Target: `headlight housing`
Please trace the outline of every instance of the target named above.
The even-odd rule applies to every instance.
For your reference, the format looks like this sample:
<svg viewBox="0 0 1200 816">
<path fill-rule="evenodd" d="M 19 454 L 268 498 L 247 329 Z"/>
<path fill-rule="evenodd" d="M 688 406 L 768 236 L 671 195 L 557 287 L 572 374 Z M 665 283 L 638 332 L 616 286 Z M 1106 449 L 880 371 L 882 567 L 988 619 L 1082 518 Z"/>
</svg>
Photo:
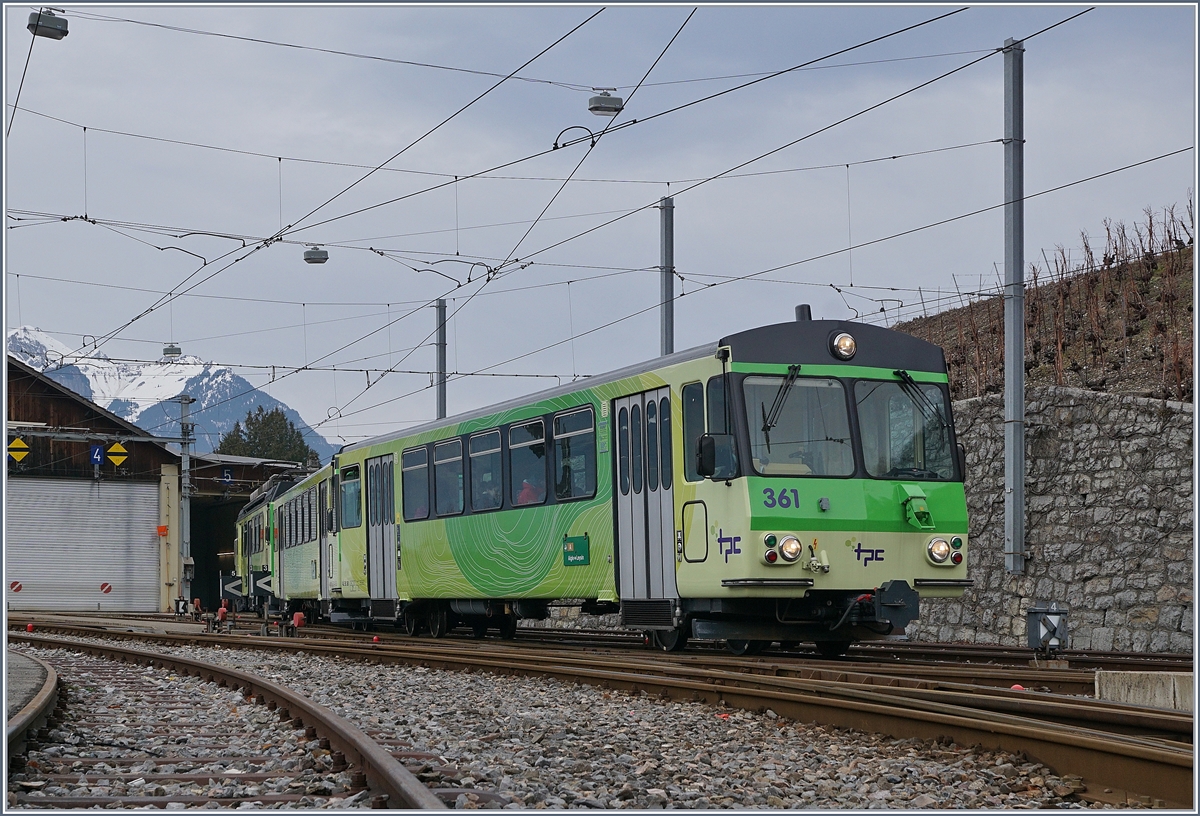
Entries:
<svg viewBox="0 0 1200 816">
<path fill-rule="evenodd" d="M 845 332 L 841 332 L 834 337 L 831 343 L 831 349 L 834 355 L 840 359 L 845 360 L 849 360 L 854 357 L 856 350 L 856 342 L 853 336 Z"/>
<path fill-rule="evenodd" d="M 789 535 L 784 537 L 781 541 L 779 547 L 780 553 L 785 560 L 789 562 L 795 562 L 801 555 L 803 551 L 803 546 L 797 538 Z"/>
<path fill-rule="evenodd" d="M 941 564 L 945 562 L 949 558 L 951 551 L 951 546 L 944 538 L 932 538 L 927 545 L 927 552 L 929 557 L 934 563 Z"/>
</svg>

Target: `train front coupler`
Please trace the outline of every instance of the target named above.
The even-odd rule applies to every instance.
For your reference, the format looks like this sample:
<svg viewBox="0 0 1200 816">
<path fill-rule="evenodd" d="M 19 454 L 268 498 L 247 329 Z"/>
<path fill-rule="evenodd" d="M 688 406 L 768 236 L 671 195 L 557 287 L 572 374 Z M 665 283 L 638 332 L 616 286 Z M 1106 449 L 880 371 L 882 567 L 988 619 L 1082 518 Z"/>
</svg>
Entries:
<svg viewBox="0 0 1200 816">
<path fill-rule="evenodd" d="M 880 634 L 889 634 L 893 631 L 900 630 L 919 617 L 919 595 L 905 580 L 891 580 L 872 591 L 860 594 L 847 607 L 838 621 L 829 628 L 833 632 L 855 626 L 863 626 Z"/>
</svg>

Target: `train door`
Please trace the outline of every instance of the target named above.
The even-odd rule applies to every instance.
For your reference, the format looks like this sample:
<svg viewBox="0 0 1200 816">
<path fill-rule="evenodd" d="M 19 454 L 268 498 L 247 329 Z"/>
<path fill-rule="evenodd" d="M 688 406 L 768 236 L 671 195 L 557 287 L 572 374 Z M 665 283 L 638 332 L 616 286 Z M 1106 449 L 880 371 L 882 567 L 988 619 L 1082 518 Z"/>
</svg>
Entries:
<svg viewBox="0 0 1200 816">
<path fill-rule="evenodd" d="M 675 575 L 673 488 L 669 388 L 660 389 L 614 400 L 618 441 L 614 448 L 616 479 L 618 574 L 618 587 L 622 601 L 671 600 L 678 597 Z"/>
<path fill-rule="evenodd" d="M 328 481 L 324 480 L 319 483 L 317 494 L 317 532 L 320 584 L 320 598 L 327 601 L 330 597 L 330 578 L 331 550 L 328 511 Z"/>
<path fill-rule="evenodd" d="M 396 566 L 394 480 L 394 458 L 392 453 L 366 460 L 367 489 L 367 569 L 369 594 L 372 599 L 398 599 L 396 581 Z"/>
</svg>

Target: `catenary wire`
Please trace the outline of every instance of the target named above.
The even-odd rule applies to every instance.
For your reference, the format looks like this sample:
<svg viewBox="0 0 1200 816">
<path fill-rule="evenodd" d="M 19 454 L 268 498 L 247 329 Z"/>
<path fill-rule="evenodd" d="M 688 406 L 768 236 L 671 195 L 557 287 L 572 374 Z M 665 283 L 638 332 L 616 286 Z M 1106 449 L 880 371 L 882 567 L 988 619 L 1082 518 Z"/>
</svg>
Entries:
<svg viewBox="0 0 1200 816">
<path fill-rule="evenodd" d="M 731 169 L 695 183 L 673 194 L 678 196 L 797 144 L 910 94 L 1003 52 L 1003 48 L 997 49 L 875 104 L 867 107 L 785 144 L 735 166 Z M 656 206 L 657 202 L 651 202 L 640 208 L 557 242 L 527 255 L 524 260 L 568 243 L 626 218 L 637 212 Z M 1022 39 L 1021 43 L 1088 13 L 1094 8 L 1089 8 L 1065 18 Z M 643 122 L 654 117 L 646 117 Z"/>
<path fill-rule="evenodd" d="M 800 69 L 932 23 L 961 12 L 964 8 L 935 17 L 841 49 L 769 75 L 684 104 L 640 119 L 634 119 L 621 125 L 608 128 L 607 132 L 617 132 L 627 128 L 748 87 Z M 454 184 L 462 182 L 546 155 L 558 149 L 588 141 L 590 137 L 568 140 L 557 146 L 471 174 L 460 174 L 451 181 L 438 184 L 404 195 L 363 207 L 298 228 L 292 231 L 306 230 L 388 205 Z"/>
<path fill-rule="evenodd" d="M 595 148 L 601 138 L 612 126 L 620 112 L 620 110 L 593 139 L 590 145 L 573 169 L 515 245 L 500 266 L 508 264 L 515 256 L 524 240 L 530 235 L 536 226 Z M 655 69 L 695 14 L 697 9 L 693 8 L 678 29 L 646 71 L 638 85 L 630 94 L 626 104 L 634 97 L 641 85 Z M 452 319 L 468 305 L 495 277 L 490 267 L 482 285 L 461 304 L 456 307 L 446 320 Z M 366 387 L 341 407 L 352 404 L 386 376 L 391 371 L 385 371 L 372 383 L 369 379 Z M 420 342 L 424 343 L 443 327 L 439 326 Z M 408 352 L 395 365 L 403 363 L 414 352 Z"/>
<path fill-rule="evenodd" d="M 705 292 L 724 285 L 754 278 L 773 272 L 807 263 L 947 224 L 1006 206 L 1009 202 L 1002 203 L 926 224 L 921 226 L 800 260 L 723 281 L 680 295 L 679 299 Z M 569 342 L 605 329 L 659 308 L 661 304 L 656 303 L 572 336 L 476 370 L 482 372 L 530 357 Z M 1189 151 L 1194 149 L 1191 145 L 1183 148 L 1087 177 L 1024 196 L 1021 200 L 1026 201 Z M 393 403 L 427 390 L 432 386 L 423 387 L 345 414 L 339 410 L 336 418 L 340 420 Z M 330 417 L 315 424 L 314 430 L 334 418 Z"/>
<path fill-rule="evenodd" d="M 502 79 L 490 88 L 480 94 L 405 147 L 380 166 L 385 165 L 396 158 L 482 99 L 506 80 Z M 270 239 L 252 248 L 249 253 L 235 259 L 190 287 L 188 291 L 220 274 L 231 266 L 249 257 L 270 244 L 273 240 L 282 236 L 285 230 L 281 230 Z M 519 71 L 550 50 L 601 13 L 602 9 L 593 14 L 556 40 L 518 68 Z M 376 170 L 372 170 L 350 185 L 290 225 L 288 229 L 308 218 L 372 175 Z M 106 334 L 102 344 L 165 303 L 161 300 L 140 313 L 112 332 Z M 199 273 L 210 262 L 206 261 L 203 266 L 183 280 L 182 285 Z M 171 302 L 176 297 L 172 293 L 165 302 Z M 237 251 L 232 249 L 227 255 Z"/>
</svg>

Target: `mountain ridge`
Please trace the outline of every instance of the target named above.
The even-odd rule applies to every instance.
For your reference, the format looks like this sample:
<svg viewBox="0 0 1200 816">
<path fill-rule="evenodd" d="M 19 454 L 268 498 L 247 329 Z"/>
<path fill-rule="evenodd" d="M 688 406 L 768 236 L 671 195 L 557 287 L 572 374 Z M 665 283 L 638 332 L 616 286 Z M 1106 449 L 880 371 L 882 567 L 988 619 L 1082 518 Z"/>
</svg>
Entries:
<svg viewBox="0 0 1200 816">
<path fill-rule="evenodd" d="M 113 360 L 101 352 L 82 356 L 36 327 L 22 326 L 9 331 L 6 340 L 9 354 L 69 389 L 152 434 L 163 436 L 180 436 L 179 407 L 172 401 L 181 394 L 187 393 L 195 399 L 190 411 L 196 424 L 196 453 L 211 453 L 227 433 L 250 412 L 261 406 L 267 412 L 279 408 L 304 436 L 306 442 L 326 463 L 337 449 L 307 424 L 296 410 L 256 388 L 229 368 L 208 363 L 194 356 L 135 363 Z"/>
</svg>

